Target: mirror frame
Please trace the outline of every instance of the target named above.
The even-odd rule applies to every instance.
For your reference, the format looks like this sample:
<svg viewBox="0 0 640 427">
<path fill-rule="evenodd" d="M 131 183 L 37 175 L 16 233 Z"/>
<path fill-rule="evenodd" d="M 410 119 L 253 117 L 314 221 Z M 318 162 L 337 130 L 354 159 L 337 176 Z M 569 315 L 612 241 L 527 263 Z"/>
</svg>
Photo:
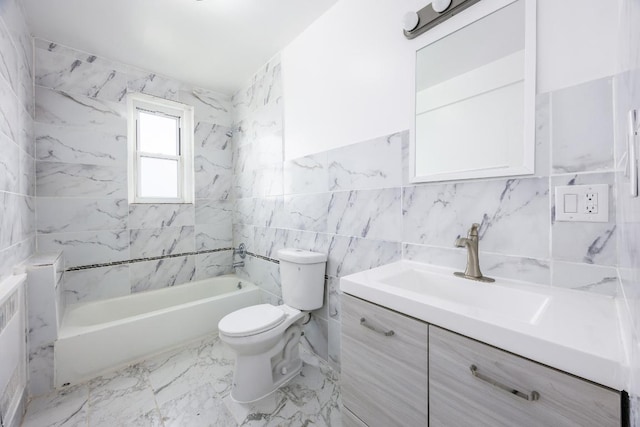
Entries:
<svg viewBox="0 0 640 427">
<path fill-rule="evenodd" d="M 417 55 L 421 49 L 449 35 L 518 0 L 482 0 L 434 28 L 429 30 L 420 37 L 421 41 L 416 47 L 412 57 L 413 63 L 414 77 L 412 83 L 412 130 L 410 134 L 409 173 L 409 182 L 416 183 L 499 177 L 522 175 L 531 175 L 535 173 L 535 109 L 536 87 L 536 0 L 520 0 L 525 2 L 525 21 L 524 84 L 523 157 L 520 165 L 503 168 L 490 168 L 463 172 L 459 171 L 416 176 L 416 107 Z"/>
</svg>

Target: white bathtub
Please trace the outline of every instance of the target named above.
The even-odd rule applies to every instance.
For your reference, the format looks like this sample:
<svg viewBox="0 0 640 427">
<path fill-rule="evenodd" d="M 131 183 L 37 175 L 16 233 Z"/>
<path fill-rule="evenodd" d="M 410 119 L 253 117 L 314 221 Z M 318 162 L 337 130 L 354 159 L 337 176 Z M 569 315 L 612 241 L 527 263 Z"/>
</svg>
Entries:
<svg viewBox="0 0 640 427">
<path fill-rule="evenodd" d="M 217 332 L 217 326 L 220 319 L 227 314 L 238 309 L 260 303 L 259 288 L 233 275 L 226 275 L 173 287 L 105 300 L 72 305 L 67 307 L 54 349 L 55 363 L 55 386 L 59 387 L 67 383 L 74 384 L 94 377 L 112 369 L 142 359 L 147 356 L 193 340 L 203 335 Z"/>
</svg>

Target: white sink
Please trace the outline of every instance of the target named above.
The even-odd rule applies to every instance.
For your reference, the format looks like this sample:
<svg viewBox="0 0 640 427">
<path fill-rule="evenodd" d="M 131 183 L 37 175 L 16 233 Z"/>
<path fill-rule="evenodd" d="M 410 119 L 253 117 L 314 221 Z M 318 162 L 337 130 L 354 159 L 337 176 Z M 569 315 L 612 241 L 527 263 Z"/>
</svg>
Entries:
<svg viewBox="0 0 640 427">
<path fill-rule="evenodd" d="M 457 277 L 448 272 L 440 272 L 407 266 L 407 268 L 388 275 L 381 274 L 379 282 L 395 288 L 419 294 L 429 298 L 437 299 L 439 304 L 454 308 L 458 305 L 458 311 L 496 316 L 500 316 L 510 320 L 534 324 L 538 321 L 548 304 L 551 297 L 543 293 L 536 293 L 507 286 L 499 281 L 495 283 L 485 283 Z"/>
</svg>

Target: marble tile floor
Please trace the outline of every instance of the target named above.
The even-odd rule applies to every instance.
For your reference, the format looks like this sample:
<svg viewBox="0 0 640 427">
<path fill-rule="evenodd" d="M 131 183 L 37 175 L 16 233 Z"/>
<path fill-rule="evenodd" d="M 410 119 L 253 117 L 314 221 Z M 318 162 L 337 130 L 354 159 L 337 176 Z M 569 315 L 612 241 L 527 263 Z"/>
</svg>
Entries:
<svg viewBox="0 0 640 427">
<path fill-rule="evenodd" d="M 340 401 L 338 376 L 333 370 L 311 353 L 301 347 L 301 353 L 304 363 L 302 372 L 287 385 L 259 402 L 242 406 L 230 400 L 229 393 L 233 374 L 234 354 L 214 335 L 201 340 L 79 385 L 71 386 L 48 395 L 35 398 L 29 402 L 22 427 L 79 426 L 91 427 L 140 426 L 188 427 L 211 426 L 340 426 Z"/>
</svg>

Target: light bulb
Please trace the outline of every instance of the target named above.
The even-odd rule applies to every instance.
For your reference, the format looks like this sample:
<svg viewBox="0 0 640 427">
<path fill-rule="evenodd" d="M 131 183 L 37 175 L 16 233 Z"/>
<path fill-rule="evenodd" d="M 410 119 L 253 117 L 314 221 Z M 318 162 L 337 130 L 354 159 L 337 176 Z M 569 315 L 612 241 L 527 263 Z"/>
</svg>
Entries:
<svg viewBox="0 0 640 427">
<path fill-rule="evenodd" d="M 435 12 L 441 13 L 448 9 L 451 4 L 451 0 L 433 0 L 432 3 L 432 8 L 433 8 Z"/>
</svg>

